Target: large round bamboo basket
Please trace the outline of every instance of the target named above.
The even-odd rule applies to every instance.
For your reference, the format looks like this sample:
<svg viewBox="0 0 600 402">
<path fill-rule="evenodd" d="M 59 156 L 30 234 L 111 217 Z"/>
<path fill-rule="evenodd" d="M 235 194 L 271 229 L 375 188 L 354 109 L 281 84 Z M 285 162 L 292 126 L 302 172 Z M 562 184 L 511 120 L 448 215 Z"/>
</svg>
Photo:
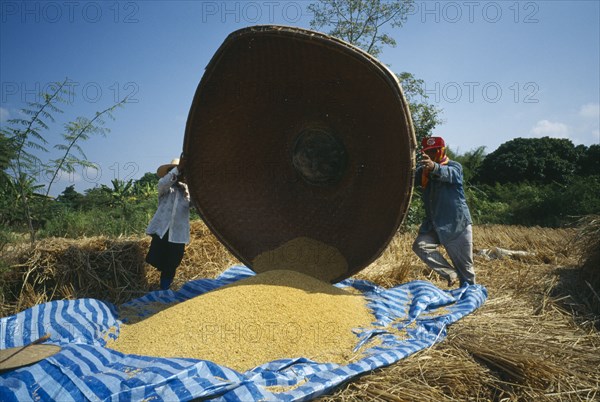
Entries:
<svg viewBox="0 0 600 402">
<path fill-rule="evenodd" d="M 379 61 L 354 46 L 324 34 L 297 28 L 278 26 L 256 26 L 232 32 L 217 51 L 208 65 L 197 89 L 188 118 L 185 135 L 186 178 L 194 204 L 211 231 L 236 257 L 257 272 L 272 269 L 294 269 L 334 283 L 363 269 L 382 253 L 406 215 L 412 192 L 416 142 L 408 105 L 396 77 Z"/>
</svg>

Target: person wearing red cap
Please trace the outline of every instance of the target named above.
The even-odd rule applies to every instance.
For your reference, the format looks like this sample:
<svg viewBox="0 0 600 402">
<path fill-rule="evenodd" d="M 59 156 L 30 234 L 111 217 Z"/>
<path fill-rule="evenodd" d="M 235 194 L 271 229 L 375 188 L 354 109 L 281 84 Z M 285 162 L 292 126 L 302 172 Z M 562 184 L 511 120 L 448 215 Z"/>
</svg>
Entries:
<svg viewBox="0 0 600 402">
<path fill-rule="evenodd" d="M 450 160 L 446 154 L 446 146 L 444 140 L 440 137 L 426 137 L 421 141 L 423 157 L 416 171 L 415 180 L 422 186 L 422 196 L 425 212 L 425 217 L 419 229 L 418 235 L 413 244 L 413 250 L 426 265 L 448 281 L 448 286 L 453 286 L 458 280 L 461 286 L 475 284 L 475 273 L 473 265 L 472 238 L 472 221 L 463 188 L 463 177 L 462 166 L 458 162 Z M 444 246 L 452 264 L 437 250 L 440 245 Z"/>
</svg>

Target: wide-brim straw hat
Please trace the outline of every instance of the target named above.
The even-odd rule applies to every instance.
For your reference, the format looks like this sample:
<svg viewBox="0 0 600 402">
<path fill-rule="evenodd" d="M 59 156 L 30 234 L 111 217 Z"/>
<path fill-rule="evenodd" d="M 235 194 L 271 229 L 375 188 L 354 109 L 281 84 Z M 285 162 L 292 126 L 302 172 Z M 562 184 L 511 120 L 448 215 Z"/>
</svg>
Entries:
<svg viewBox="0 0 600 402">
<path fill-rule="evenodd" d="M 174 158 L 176 159 L 172 159 L 171 163 L 162 165 L 158 167 L 157 172 L 158 177 L 160 178 L 165 176 L 170 170 L 179 165 L 180 159 L 178 158 Z"/>
<path fill-rule="evenodd" d="M 297 28 L 278 26 L 256 26 L 236 31 L 229 35 L 208 64 L 195 94 L 186 125 L 184 148 L 191 198 L 203 220 L 220 241 L 240 260 L 255 271 L 274 269 L 294 269 L 334 283 L 349 277 L 375 260 L 381 254 L 397 231 L 410 204 L 415 163 L 416 142 L 409 109 L 396 76 L 372 56 L 349 44 L 324 34 Z M 259 269 L 258 261 L 273 260 L 277 265 Z M 318 255 L 325 245 L 327 258 Z M 343 260 L 342 268 L 331 262 Z"/>
</svg>

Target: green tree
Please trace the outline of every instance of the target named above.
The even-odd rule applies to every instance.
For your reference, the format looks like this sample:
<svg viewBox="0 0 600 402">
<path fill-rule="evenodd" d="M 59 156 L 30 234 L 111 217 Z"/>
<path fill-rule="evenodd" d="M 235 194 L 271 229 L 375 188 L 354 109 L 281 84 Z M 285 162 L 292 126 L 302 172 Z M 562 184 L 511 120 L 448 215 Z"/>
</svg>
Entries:
<svg viewBox="0 0 600 402">
<path fill-rule="evenodd" d="M 425 137 L 431 136 L 435 128 L 444 122 L 441 117 L 442 111 L 434 105 L 427 102 L 428 96 L 425 91 L 424 81 L 415 77 L 410 73 L 404 72 L 397 75 L 403 89 L 404 94 L 408 102 L 418 144 Z"/>
<path fill-rule="evenodd" d="M 448 150 L 449 157 L 454 160 L 458 162 L 462 165 L 463 169 L 463 176 L 465 182 L 470 183 L 480 169 L 483 162 L 486 156 L 485 153 L 485 146 L 481 146 L 476 148 L 461 155 L 455 153 L 450 150 Z"/>
<path fill-rule="evenodd" d="M 58 105 L 66 103 L 64 96 L 70 93 L 65 87 L 68 82 L 67 78 L 61 83 L 56 83 L 51 86 L 49 92 L 41 93 L 39 101 L 29 102 L 27 108 L 20 109 L 24 118 L 17 118 L 8 120 L 8 124 L 1 128 L 2 135 L 7 138 L 11 155 L 7 165 L 12 172 L 11 179 L 17 192 L 21 210 L 24 214 L 29 228 L 31 242 L 35 242 L 35 229 L 33 224 L 32 209 L 30 202 L 31 197 L 26 193 L 41 164 L 40 158 L 36 155 L 35 151 L 42 152 L 48 152 L 46 146 L 48 142 L 40 132 L 49 128 L 48 124 L 55 122 L 54 115 L 63 112 Z"/>
<path fill-rule="evenodd" d="M 331 27 L 329 34 L 346 41 L 362 49 L 376 57 L 382 52 L 382 46 L 396 46 L 395 39 L 383 31 L 385 26 L 389 25 L 393 28 L 402 26 L 413 6 L 413 0 L 322 0 L 307 7 L 312 14 L 311 28 L 319 30 L 325 27 Z"/>
<path fill-rule="evenodd" d="M 46 197 L 41 192 L 43 185 L 36 183 L 35 179 L 22 173 L 20 177 L 11 182 L 9 188 L 4 188 L 7 192 L 3 197 L 7 203 L 6 211 L 10 224 L 18 226 L 24 223 L 30 228 L 35 231 L 39 227 L 39 223 L 44 221 L 46 212 L 42 204 L 44 203 Z M 20 207 L 24 205 L 28 206 L 25 209 Z"/>
<path fill-rule="evenodd" d="M 360 48 L 375 57 L 380 55 L 384 46 L 396 47 L 396 40 L 385 31 L 388 27 L 399 28 L 404 24 L 413 6 L 414 0 L 322 0 L 308 6 L 309 10 L 313 15 L 310 25 L 312 29 L 319 30 L 328 29 L 328 34 L 343 40 Z M 428 97 L 424 89 L 423 80 L 418 79 L 408 72 L 397 74 L 410 108 L 418 142 L 425 136 L 431 135 L 436 126 L 442 123 L 440 116 L 442 111 L 426 101 Z"/>
<path fill-rule="evenodd" d="M 10 165 L 10 161 L 14 158 L 15 154 L 14 148 L 11 140 L 7 136 L 3 129 L 0 133 L 0 176 L 0 180 L 9 178 L 5 171 Z"/>
<path fill-rule="evenodd" d="M 600 175 L 600 145 L 594 144 L 589 147 L 584 149 L 577 165 L 577 173 L 581 176 Z"/>
<path fill-rule="evenodd" d="M 111 199 L 110 206 L 120 207 L 124 214 L 127 215 L 128 209 L 129 204 L 135 199 L 133 191 L 133 180 L 126 181 L 117 179 L 111 179 L 112 189 L 107 186 L 103 185 L 101 187 L 105 192 L 109 194 Z"/>
<path fill-rule="evenodd" d="M 105 123 L 105 116 L 114 120 L 112 113 L 116 108 L 121 106 L 127 101 L 124 99 L 119 102 L 95 114 L 91 119 L 84 117 L 78 117 L 65 125 L 65 131 L 62 136 L 64 142 L 53 147 L 61 152 L 60 157 L 49 161 L 45 166 L 46 173 L 53 174 L 46 190 L 46 195 L 48 195 L 52 185 L 60 172 L 73 173 L 77 166 L 88 167 L 94 167 L 94 164 L 88 161 L 80 143 L 87 140 L 94 135 L 106 136 L 110 129 L 103 127 Z"/>
<path fill-rule="evenodd" d="M 134 182 L 133 191 L 135 195 L 144 199 L 157 196 L 157 185 L 159 180 L 158 176 L 154 173 L 147 172 L 139 179 Z"/>
<path fill-rule="evenodd" d="M 580 154 L 570 140 L 546 137 L 541 138 L 516 138 L 500 145 L 498 149 L 486 156 L 481 165 L 475 179 L 479 182 L 493 185 L 495 183 L 514 183 L 525 182 L 546 184 L 554 182 L 564 184 L 574 177 L 577 167 L 578 159 Z"/>
<path fill-rule="evenodd" d="M 112 118 L 112 113 L 116 107 L 122 106 L 126 102 L 126 98 L 101 112 L 96 112 L 92 118 L 78 117 L 65 125 L 62 136 L 63 142 L 54 146 L 60 153 L 58 158 L 44 162 L 40 156 L 49 152 L 47 147 L 49 143 L 42 132 L 50 130 L 50 124 L 55 122 L 55 114 L 64 112 L 59 106 L 70 103 L 64 98 L 71 98 L 72 87 L 67 77 L 63 82 L 51 84 L 48 92 L 39 93 L 39 100 L 32 102 L 28 102 L 27 107 L 21 109 L 21 114 L 25 117 L 12 119 L 0 131 L 2 135 L 2 146 L 8 151 L 2 155 L 10 172 L 9 179 L 17 190 L 19 202 L 18 206 L 29 228 L 31 243 L 35 242 L 37 228 L 34 222 L 32 200 L 43 204 L 47 202 L 50 189 L 60 172 L 73 172 L 76 166 L 90 166 L 79 143 L 86 140 L 92 135 L 104 135 L 108 130 L 103 128 L 105 115 Z M 31 184 L 36 182 L 36 177 L 41 171 L 52 177 L 47 187 L 44 195 L 33 198 L 28 192 L 32 187 L 39 191 L 45 186 Z M 37 206 L 38 211 L 42 212 L 47 209 L 42 206 Z M 16 196 L 12 193 L 3 195 Z M 8 190 L 9 186 L 2 186 Z M 42 195 L 35 192 L 33 195 Z"/>
<path fill-rule="evenodd" d="M 70 209 L 79 209 L 83 201 L 84 196 L 80 193 L 75 190 L 74 185 L 71 185 L 66 187 L 63 191 L 57 198 L 57 202 L 61 203 Z"/>
<path fill-rule="evenodd" d="M 10 160 L 14 158 L 14 149 L 10 140 L 6 136 L 4 132 L 0 132 L 0 225 L 7 225 L 9 220 L 10 213 L 14 210 L 14 205 L 11 204 L 16 198 L 16 189 L 10 175 L 6 171 L 9 167 Z"/>
<path fill-rule="evenodd" d="M 96 209 L 108 207 L 112 204 L 112 198 L 111 194 L 110 189 L 103 185 L 87 189 L 84 192 L 84 196 L 82 204 L 83 209 L 87 211 L 91 211 Z"/>
</svg>

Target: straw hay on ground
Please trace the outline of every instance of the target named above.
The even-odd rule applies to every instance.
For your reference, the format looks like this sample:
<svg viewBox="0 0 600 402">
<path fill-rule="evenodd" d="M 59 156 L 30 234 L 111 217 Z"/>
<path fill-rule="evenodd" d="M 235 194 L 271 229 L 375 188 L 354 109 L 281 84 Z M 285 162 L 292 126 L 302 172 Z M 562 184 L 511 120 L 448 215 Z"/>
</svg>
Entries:
<svg viewBox="0 0 600 402">
<path fill-rule="evenodd" d="M 379 370 L 347 385 L 331 395 L 319 399 L 320 402 L 347 401 L 442 401 L 485 400 L 572 401 L 590 401 L 600 399 L 600 336 L 592 322 L 583 322 L 573 315 L 576 297 L 577 255 L 570 242 L 575 232 L 567 229 L 556 229 L 492 226 L 475 226 L 474 247 L 478 249 L 496 247 L 533 252 L 525 259 L 502 259 L 492 260 L 476 257 L 477 281 L 488 288 L 489 298 L 482 308 L 452 325 L 445 341 L 386 368 Z M 378 261 L 357 275 L 385 286 L 391 283 L 423 278 L 422 264 L 411 251 L 413 236 L 400 233 Z M 445 282 L 432 275 L 430 280 L 440 287 L 446 287 Z M 402 281 L 398 276 L 398 272 L 407 272 Z M 390 249 L 400 253 L 396 258 Z M 565 293 L 566 288 L 573 292 Z"/>
<path fill-rule="evenodd" d="M 11 315 L 35 305 L 53 300 L 90 297 L 109 301 L 117 305 L 144 295 L 150 290 L 158 289 L 160 273 L 144 261 L 150 242 L 150 236 L 115 238 L 97 237 L 77 239 L 49 238 L 37 242 L 33 248 L 26 244 L 14 246 L 1 256 L 10 265 L 11 269 L 0 273 L 0 316 Z M 177 287 L 188 281 L 201 278 L 213 278 L 237 261 L 211 233 L 200 220 L 191 224 L 191 243 L 187 246 L 183 261 L 177 272 L 173 287 Z"/>
<path fill-rule="evenodd" d="M 477 280 L 488 288 L 489 298 L 483 307 L 451 326 L 446 340 L 397 363 L 344 385 L 331 395 L 321 398 L 320 402 L 339 401 L 450 401 L 475 400 L 590 401 L 600 399 L 600 319 L 589 299 L 581 297 L 587 285 L 579 267 L 582 251 L 573 241 L 577 231 L 569 229 L 552 229 L 492 225 L 474 227 L 474 250 L 497 247 L 533 253 L 525 258 L 475 259 Z M 66 297 L 99 297 L 118 304 L 157 286 L 158 273 L 142 261 L 150 243 L 148 237 L 124 239 L 95 238 L 78 240 L 50 239 L 40 241 L 32 251 L 24 247 L 4 257 L 14 267 L 0 276 L 3 288 L 0 315 L 10 315 L 34 304 Z M 446 283 L 427 271 L 411 250 L 414 234 L 398 233 L 379 259 L 355 276 L 388 287 L 416 279 L 428 279 L 441 288 L 446 288 Z M 175 288 L 192 279 L 214 277 L 237 261 L 230 255 L 201 222 L 193 222 L 191 243 L 176 277 Z"/>
<path fill-rule="evenodd" d="M 595 314 L 600 315 L 600 215 L 590 215 L 580 220 L 578 230 L 573 242 L 575 246 L 580 250 L 581 279 L 587 288 L 585 293 L 583 291 L 580 298 Z"/>
<path fill-rule="evenodd" d="M 39 242 L 32 248 L 24 245 L 10 252 L 11 269 L 0 276 L 0 284 L 2 288 L 2 298 L 0 308 L 0 315 L 9 315 L 41 303 L 53 300 L 89 297 L 119 302 L 143 295 L 147 286 L 143 264 L 144 245 L 136 239 L 112 239 L 96 237 L 81 239 L 77 241 L 58 238 L 47 239 Z"/>
</svg>

